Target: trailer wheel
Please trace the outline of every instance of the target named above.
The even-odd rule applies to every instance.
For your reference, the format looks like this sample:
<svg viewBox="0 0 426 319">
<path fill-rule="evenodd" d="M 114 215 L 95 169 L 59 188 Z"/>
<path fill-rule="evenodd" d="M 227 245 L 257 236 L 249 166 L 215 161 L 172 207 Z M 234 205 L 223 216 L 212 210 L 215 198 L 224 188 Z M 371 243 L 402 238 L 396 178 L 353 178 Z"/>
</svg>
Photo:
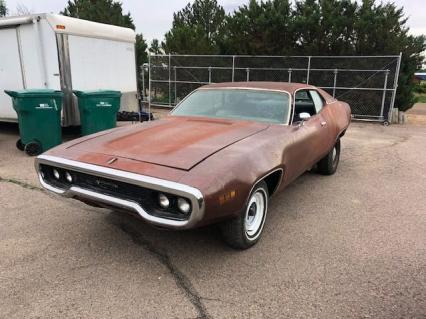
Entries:
<svg viewBox="0 0 426 319">
<path fill-rule="evenodd" d="M 26 154 L 30 156 L 35 156 L 41 154 L 42 150 L 41 144 L 37 141 L 32 141 L 25 145 L 24 149 Z"/>
<path fill-rule="evenodd" d="M 23 151 L 24 151 L 25 145 L 23 144 L 21 139 L 18 139 L 16 143 L 16 146 L 18 150 Z"/>
</svg>

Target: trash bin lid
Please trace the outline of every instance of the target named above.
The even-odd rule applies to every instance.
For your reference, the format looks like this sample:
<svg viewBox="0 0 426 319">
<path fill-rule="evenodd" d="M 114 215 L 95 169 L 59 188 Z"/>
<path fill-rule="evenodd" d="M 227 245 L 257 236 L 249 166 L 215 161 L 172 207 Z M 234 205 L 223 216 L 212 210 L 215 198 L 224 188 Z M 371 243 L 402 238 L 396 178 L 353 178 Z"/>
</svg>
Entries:
<svg viewBox="0 0 426 319">
<path fill-rule="evenodd" d="M 60 91 L 51 89 L 27 89 L 25 90 L 11 91 L 5 90 L 4 92 L 9 95 L 13 97 L 19 97 L 17 98 L 24 97 L 62 97 L 64 92 Z"/>
<path fill-rule="evenodd" d="M 120 91 L 112 90 L 97 90 L 87 91 L 73 90 L 74 94 L 78 97 L 121 97 L 122 93 Z"/>
</svg>

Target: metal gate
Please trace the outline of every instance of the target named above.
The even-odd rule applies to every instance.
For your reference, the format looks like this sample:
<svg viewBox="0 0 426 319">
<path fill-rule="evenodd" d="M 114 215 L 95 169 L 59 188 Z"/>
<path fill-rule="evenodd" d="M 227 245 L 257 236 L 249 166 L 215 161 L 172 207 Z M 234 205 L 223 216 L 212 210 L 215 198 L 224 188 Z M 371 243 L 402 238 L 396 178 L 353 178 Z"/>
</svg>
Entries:
<svg viewBox="0 0 426 319">
<path fill-rule="evenodd" d="M 295 82 L 311 84 L 321 88 L 340 100 L 345 101 L 351 106 L 353 117 L 357 119 L 383 122 L 388 123 L 395 101 L 401 58 L 401 54 L 382 56 L 261 56 L 197 55 L 150 55 L 148 66 L 142 70 L 143 95 L 148 106 L 173 107 L 189 93 L 193 90 L 203 85 L 217 82 L 258 81 Z"/>
</svg>

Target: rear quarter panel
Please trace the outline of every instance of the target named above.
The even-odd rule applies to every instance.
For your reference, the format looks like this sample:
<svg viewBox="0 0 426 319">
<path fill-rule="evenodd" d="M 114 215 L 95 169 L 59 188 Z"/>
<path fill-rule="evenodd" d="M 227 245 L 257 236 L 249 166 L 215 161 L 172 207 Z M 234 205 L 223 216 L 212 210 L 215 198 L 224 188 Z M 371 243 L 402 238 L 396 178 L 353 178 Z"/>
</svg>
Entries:
<svg viewBox="0 0 426 319">
<path fill-rule="evenodd" d="M 341 133 L 346 130 L 350 123 L 351 119 L 351 111 L 350 106 L 346 102 L 340 101 L 334 98 L 322 89 L 318 89 L 318 90 L 326 102 L 325 109 L 327 109 L 327 112 L 333 127 L 332 133 L 336 134 L 337 139 Z"/>
</svg>

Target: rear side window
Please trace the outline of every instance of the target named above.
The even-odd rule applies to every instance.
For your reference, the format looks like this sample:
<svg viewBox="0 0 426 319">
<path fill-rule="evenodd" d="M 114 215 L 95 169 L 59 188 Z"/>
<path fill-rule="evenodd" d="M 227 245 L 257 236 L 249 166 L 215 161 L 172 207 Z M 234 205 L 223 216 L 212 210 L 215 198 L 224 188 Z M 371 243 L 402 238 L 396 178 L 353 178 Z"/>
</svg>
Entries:
<svg viewBox="0 0 426 319">
<path fill-rule="evenodd" d="M 324 101 L 322 97 L 320 96 L 318 92 L 314 90 L 310 90 L 310 94 L 314 103 L 315 109 L 317 114 L 318 113 L 319 113 L 321 109 L 322 109 L 324 105 Z"/>
<path fill-rule="evenodd" d="M 310 99 L 308 95 L 308 92 L 304 90 L 301 90 L 296 92 L 295 97 L 296 101 L 299 100 L 307 100 L 309 101 Z"/>
</svg>

